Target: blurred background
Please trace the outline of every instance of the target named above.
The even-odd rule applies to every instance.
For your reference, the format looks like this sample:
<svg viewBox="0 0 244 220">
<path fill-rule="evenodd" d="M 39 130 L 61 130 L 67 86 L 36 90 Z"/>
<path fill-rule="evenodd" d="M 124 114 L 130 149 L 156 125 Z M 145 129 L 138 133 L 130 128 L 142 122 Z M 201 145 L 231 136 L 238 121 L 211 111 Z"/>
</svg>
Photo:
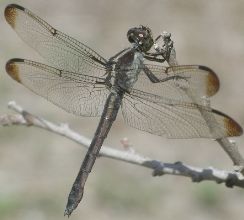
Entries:
<svg viewBox="0 0 244 220">
<path fill-rule="evenodd" d="M 213 107 L 231 116 L 244 126 L 244 85 L 244 2 L 240 0 L 233 1 L 223 0 L 160 0 L 125 0 L 121 1 L 107 0 L 68 0 L 57 0 L 41 1 L 23 0 L 15 1 L 1 0 L 0 8 L 0 114 L 11 113 L 7 108 L 8 101 L 14 100 L 28 111 L 52 121 L 69 123 L 70 127 L 91 139 L 98 123 L 99 118 L 79 118 L 67 113 L 26 89 L 9 78 L 5 71 L 5 64 L 8 59 L 15 57 L 27 58 L 44 62 L 37 54 L 20 40 L 4 19 L 4 9 L 8 3 L 17 3 L 31 10 L 56 28 L 86 44 L 106 58 L 128 46 L 126 35 L 128 28 L 142 24 L 151 27 L 155 37 L 164 30 L 172 33 L 177 53 L 178 62 L 182 64 L 201 64 L 213 68 L 220 78 L 221 88 L 219 92 L 212 100 Z M 229 219 L 242 220 L 244 215 L 244 189 L 230 189 L 212 182 L 206 182 L 198 184 L 191 183 L 190 179 L 175 176 L 151 177 L 151 170 L 109 159 L 99 158 L 87 183 L 83 200 L 70 219 L 129 219 L 133 220 L 156 219 L 186 219 L 191 220 L 216 219 Z M 67 197 L 86 151 L 83 147 L 55 134 L 32 127 L 12 127 L 0 127 L 0 220 L 27 220 L 62 219 Z M 124 122 L 120 114 L 106 140 L 107 145 L 122 149 L 120 140 L 127 137 L 135 150 L 143 155 L 166 162 L 174 162 L 179 161 L 196 166 L 205 167 L 213 166 L 220 169 L 232 170 L 232 163 L 217 143 L 211 140 L 200 139 L 188 140 L 170 140 L 145 133 L 129 127 Z M 244 137 L 234 138 L 244 156 Z"/>
</svg>

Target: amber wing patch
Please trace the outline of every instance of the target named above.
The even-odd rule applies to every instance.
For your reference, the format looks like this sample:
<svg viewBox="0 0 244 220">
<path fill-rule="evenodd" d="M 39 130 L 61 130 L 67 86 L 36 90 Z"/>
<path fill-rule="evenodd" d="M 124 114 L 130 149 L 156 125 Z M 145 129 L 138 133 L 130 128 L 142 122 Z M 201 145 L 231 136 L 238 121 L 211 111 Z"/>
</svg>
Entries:
<svg viewBox="0 0 244 220">
<path fill-rule="evenodd" d="M 225 125 L 227 133 L 227 136 L 231 137 L 232 136 L 239 136 L 243 134 L 243 130 L 242 128 L 237 122 L 230 118 L 225 118 Z"/>
<path fill-rule="evenodd" d="M 21 82 L 19 74 L 19 67 L 17 62 L 24 62 L 24 60 L 22 59 L 13 59 L 9 60 L 6 64 L 6 72 L 15 80 L 20 83 Z"/>
<path fill-rule="evenodd" d="M 217 110 L 213 109 L 212 112 L 220 116 L 222 116 L 222 120 L 224 128 L 225 135 L 226 137 L 241 136 L 243 134 L 243 130 L 241 126 L 233 119 L 229 116 Z"/>
<path fill-rule="evenodd" d="M 205 66 L 200 65 L 199 68 L 200 69 L 205 71 L 208 72 L 206 80 L 206 90 L 207 90 L 206 92 L 208 96 L 209 97 L 210 97 L 217 93 L 219 89 L 220 85 L 219 79 L 216 73 L 211 69 Z"/>
<path fill-rule="evenodd" d="M 17 8 L 12 5 L 8 5 L 5 9 L 5 12 L 4 13 L 6 21 L 13 27 L 11 28 L 15 28 L 16 19 L 17 15 Z"/>
<path fill-rule="evenodd" d="M 211 96 L 215 94 L 219 89 L 220 85 L 219 80 L 217 76 L 214 72 L 210 72 L 208 75 L 207 80 L 207 92 L 208 96 Z"/>
</svg>

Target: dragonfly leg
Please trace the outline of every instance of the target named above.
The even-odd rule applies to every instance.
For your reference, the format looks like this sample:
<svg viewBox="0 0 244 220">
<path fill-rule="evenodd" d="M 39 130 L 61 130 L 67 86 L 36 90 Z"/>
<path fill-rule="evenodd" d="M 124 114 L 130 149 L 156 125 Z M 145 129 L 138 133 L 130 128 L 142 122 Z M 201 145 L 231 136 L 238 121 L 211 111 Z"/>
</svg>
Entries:
<svg viewBox="0 0 244 220">
<path fill-rule="evenodd" d="M 160 81 L 152 72 L 145 64 L 143 67 L 143 71 L 152 83 L 156 83 L 160 82 Z"/>
<path fill-rule="evenodd" d="M 166 61 L 166 59 L 162 58 L 157 58 L 157 56 L 161 56 L 161 54 L 155 54 L 155 55 L 152 53 L 148 54 L 150 53 L 146 54 L 148 55 L 144 55 L 144 59 L 145 58 L 150 61 L 154 61 L 157 62 L 162 63 Z"/>
<path fill-rule="evenodd" d="M 170 76 L 165 78 L 159 81 L 162 82 L 163 82 L 171 80 L 177 80 L 175 81 L 180 80 L 185 80 L 187 82 L 190 77 L 191 79 L 191 77 L 176 75 L 172 75 L 174 76 Z"/>
<path fill-rule="evenodd" d="M 183 80 L 187 81 L 190 77 L 177 75 L 169 76 L 162 79 L 157 78 L 152 72 L 146 65 L 144 65 L 143 70 L 146 75 L 152 83 L 167 82 L 165 81 L 174 80 Z"/>
</svg>

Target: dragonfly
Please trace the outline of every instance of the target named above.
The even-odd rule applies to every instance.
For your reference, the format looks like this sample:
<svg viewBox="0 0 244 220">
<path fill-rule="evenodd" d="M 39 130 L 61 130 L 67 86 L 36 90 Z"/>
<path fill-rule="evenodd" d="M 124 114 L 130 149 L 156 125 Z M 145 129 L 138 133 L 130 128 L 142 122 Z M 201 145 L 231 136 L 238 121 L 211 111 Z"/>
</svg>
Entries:
<svg viewBox="0 0 244 220">
<path fill-rule="evenodd" d="M 120 51 L 109 59 L 105 59 L 91 48 L 54 28 L 29 10 L 19 5 L 11 4 L 6 7 L 5 14 L 6 21 L 12 27 L 22 40 L 35 50 L 47 61 L 48 65 L 26 59 L 16 58 L 9 60 L 6 64 L 6 71 L 14 80 L 68 112 L 79 116 L 100 117 L 100 121 L 98 125 L 93 138 L 71 189 L 66 207 L 65 214 L 69 216 L 77 207 L 83 196 L 85 183 L 92 169 L 104 141 L 120 109 L 125 121 L 128 125 L 143 131 L 168 138 L 207 138 L 214 139 L 225 137 L 240 136 L 243 132 L 242 128 L 235 120 L 223 113 L 212 108 L 203 101 L 202 97 L 208 98 L 216 94 L 219 89 L 219 80 L 215 72 L 206 66 L 194 65 L 161 66 L 160 59 L 149 52 L 155 41 L 149 28 L 142 25 L 128 29 L 127 36 L 130 46 Z M 203 112 L 214 118 L 210 126 L 204 118 Z M 213 126 L 219 132 L 212 132 Z"/>
</svg>

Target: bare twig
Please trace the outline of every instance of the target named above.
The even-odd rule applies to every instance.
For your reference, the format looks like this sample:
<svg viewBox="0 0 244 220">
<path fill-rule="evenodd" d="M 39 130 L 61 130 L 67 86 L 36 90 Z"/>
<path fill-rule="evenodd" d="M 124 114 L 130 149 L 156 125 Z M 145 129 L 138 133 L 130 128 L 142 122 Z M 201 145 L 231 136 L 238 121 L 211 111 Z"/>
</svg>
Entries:
<svg viewBox="0 0 244 220">
<path fill-rule="evenodd" d="M 107 146 L 103 146 L 100 152 L 100 156 L 102 156 L 130 163 L 149 168 L 153 170 L 153 176 L 160 176 L 166 174 L 183 176 L 191 178 L 193 182 L 199 182 L 208 180 L 210 181 L 214 181 L 217 183 L 224 183 L 228 187 L 238 186 L 239 187 L 244 188 L 244 178 L 242 174 L 234 171 L 230 172 L 216 169 L 211 167 L 207 168 L 200 168 L 187 165 L 180 162 L 172 163 L 164 163 L 160 161 L 151 159 L 131 151 L 127 151 L 117 150 Z M 85 137 L 70 129 L 67 124 L 62 124 L 58 125 L 47 120 L 36 116 L 26 111 L 21 107 L 14 102 L 10 102 L 8 107 L 19 114 L 5 115 L 0 116 L 0 125 L 5 126 L 19 125 L 26 126 L 33 126 L 41 128 L 68 138 L 73 141 L 88 148 L 91 140 Z"/>
</svg>

